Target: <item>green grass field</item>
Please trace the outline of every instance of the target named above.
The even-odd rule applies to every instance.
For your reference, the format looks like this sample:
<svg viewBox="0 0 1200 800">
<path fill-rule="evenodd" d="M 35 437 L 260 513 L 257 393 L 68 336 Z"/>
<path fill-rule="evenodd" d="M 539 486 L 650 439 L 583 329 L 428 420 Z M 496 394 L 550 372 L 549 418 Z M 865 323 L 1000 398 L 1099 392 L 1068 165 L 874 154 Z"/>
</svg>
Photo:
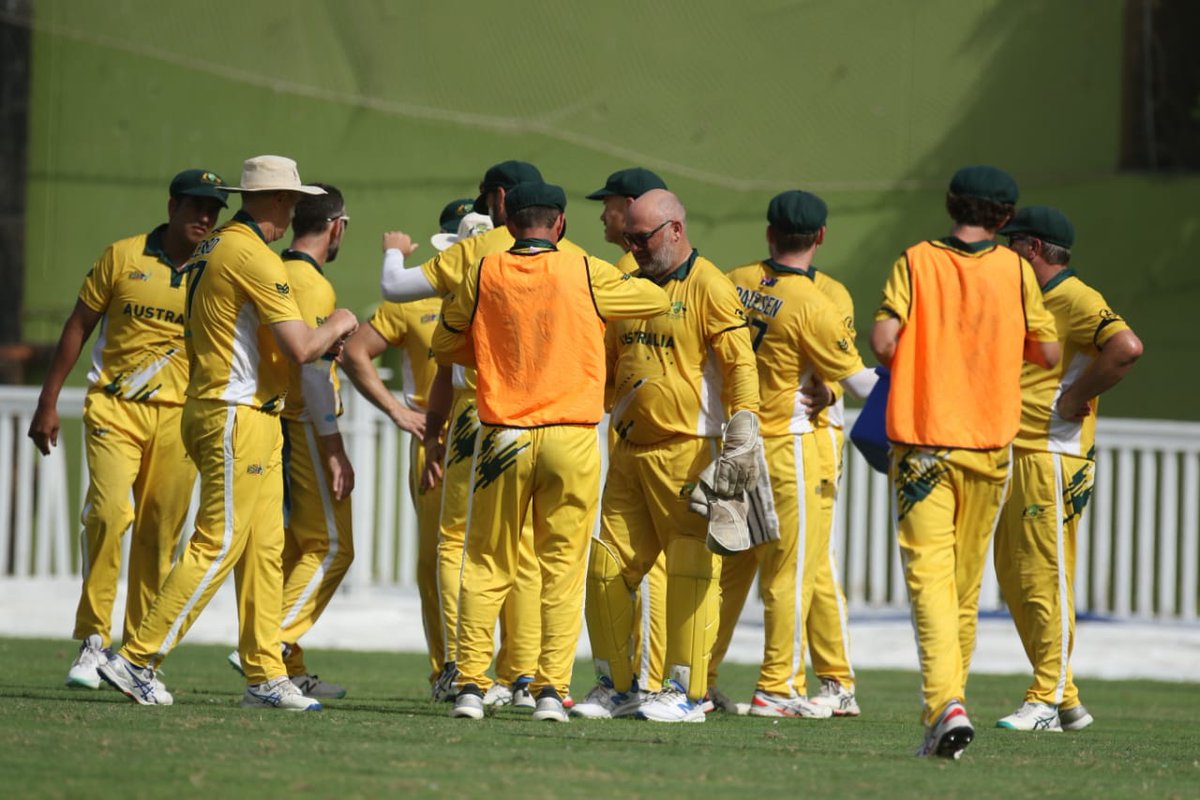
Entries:
<svg viewBox="0 0 1200 800">
<path fill-rule="evenodd" d="M 172 655 L 162 676 L 177 698 L 172 708 L 138 707 L 112 690 L 67 690 L 60 684 L 74 651 L 68 642 L 0 638 L 0 663 L 7 665 L 0 686 L 0 773 L 5 797 L 318 797 L 443 796 L 466 797 L 913 797 L 1130 797 L 1183 798 L 1200 796 L 1200 742 L 1195 721 L 1200 714 L 1200 695 L 1192 685 L 1131 681 L 1084 681 L 1085 700 L 1099 722 L 1086 731 L 1060 734 L 1019 734 L 992 729 L 993 720 L 1015 708 L 1025 683 L 1024 676 L 972 677 L 969 703 L 978 737 L 960 763 L 913 758 L 921 732 L 916 721 L 918 680 L 912 672 L 866 671 L 859 676 L 860 718 L 817 722 L 712 715 L 704 725 L 665 726 L 627 720 L 535 724 L 520 712 L 505 709 L 480 722 L 449 719 L 444 706 L 427 700 L 421 656 L 312 650 L 310 665 L 352 688 L 350 696 L 317 715 L 240 710 L 241 681 L 224 662 L 228 648 L 185 644 Z M 735 696 L 749 695 L 755 677 L 752 667 L 730 665 L 723 671 L 722 688 Z M 590 685 L 590 665 L 578 664 L 574 692 L 580 697 Z"/>
</svg>

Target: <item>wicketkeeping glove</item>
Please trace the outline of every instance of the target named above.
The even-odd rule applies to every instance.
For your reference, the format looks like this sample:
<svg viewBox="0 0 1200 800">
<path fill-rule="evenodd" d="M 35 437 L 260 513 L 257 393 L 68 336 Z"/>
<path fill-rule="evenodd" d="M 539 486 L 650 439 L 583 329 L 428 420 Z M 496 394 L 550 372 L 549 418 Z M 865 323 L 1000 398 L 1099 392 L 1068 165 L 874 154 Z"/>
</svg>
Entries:
<svg viewBox="0 0 1200 800">
<path fill-rule="evenodd" d="M 747 519 L 747 504 L 745 494 L 740 494 L 735 498 L 722 498 L 712 490 L 711 485 L 715 471 L 714 464 L 710 464 L 700 475 L 696 486 L 689 498 L 689 510 L 708 518 L 707 539 L 708 549 L 715 554 L 726 556 L 749 549 L 753 545 Z"/>
<path fill-rule="evenodd" d="M 758 478 L 759 460 L 756 450 L 761 447 L 758 418 L 754 412 L 742 410 L 735 413 L 726 424 L 721 453 L 717 461 L 712 489 L 723 498 L 740 497 L 743 492 L 753 487 Z"/>
</svg>

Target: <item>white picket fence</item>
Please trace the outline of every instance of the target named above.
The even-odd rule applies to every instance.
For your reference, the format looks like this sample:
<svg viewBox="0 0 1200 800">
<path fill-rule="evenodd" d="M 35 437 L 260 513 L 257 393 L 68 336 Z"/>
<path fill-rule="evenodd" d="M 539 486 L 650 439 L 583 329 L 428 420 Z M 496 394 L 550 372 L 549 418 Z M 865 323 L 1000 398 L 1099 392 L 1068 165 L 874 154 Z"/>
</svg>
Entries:
<svg viewBox="0 0 1200 800">
<path fill-rule="evenodd" d="M 1078 612 L 1125 618 L 1195 621 L 1197 616 L 1200 526 L 1200 422 L 1100 419 L 1096 490 L 1080 529 L 1076 583 Z M 83 390 L 64 390 L 59 409 L 65 435 L 49 457 L 41 457 L 25 435 L 36 404 L 37 388 L 0 386 L 0 488 L 0 535 L 0 581 L 78 574 L 78 515 L 87 475 L 79 455 Z M 349 592 L 364 586 L 415 586 L 416 530 L 408 484 L 409 439 L 354 391 L 345 391 L 346 411 L 341 425 L 357 475 L 353 506 L 357 558 L 344 584 Z M 887 479 L 876 472 L 849 446 L 834 531 L 848 600 L 856 608 L 905 609 L 905 585 L 892 530 Z M 990 611 L 1003 607 L 993 571 L 988 567 L 980 607 Z"/>
</svg>

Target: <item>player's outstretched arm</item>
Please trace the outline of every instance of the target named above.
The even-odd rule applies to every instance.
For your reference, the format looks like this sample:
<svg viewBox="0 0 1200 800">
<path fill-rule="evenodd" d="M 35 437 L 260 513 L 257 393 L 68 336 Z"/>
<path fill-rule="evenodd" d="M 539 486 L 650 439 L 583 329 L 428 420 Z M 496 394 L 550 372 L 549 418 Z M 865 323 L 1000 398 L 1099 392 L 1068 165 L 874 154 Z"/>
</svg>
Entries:
<svg viewBox="0 0 1200 800">
<path fill-rule="evenodd" d="M 52 446 L 56 446 L 61 423 L 57 410 L 57 401 L 66 379 L 82 351 L 83 346 L 102 317 L 102 313 L 92 309 L 81 300 L 77 300 L 75 307 L 65 323 L 40 394 L 38 404 L 27 434 L 43 455 L 48 455 Z"/>
<path fill-rule="evenodd" d="M 1123 330 L 1113 335 L 1102 347 L 1098 356 L 1076 381 L 1066 387 L 1060 396 L 1056 406 L 1059 415 L 1064 419 L 1079 421 L 1091 413 L 1091 400 L 1114 386 L 1121 380 L 1143 353 L 1142 341 L 1130 330 Z"/>
<path fill-rule="evenodd" d="M 358 326 L 357 317 L 347 309 L 337 309 L 315 330 L 301 320 L 285 320 L 273 323 L 270 327 L 283 354 L 290 359 L 301 364 L 314 361 L 332 350 L 343 340 L 353 334 Z"/>
<path fill-rule="evenodd" d="M 360 327 L 344 344 L 341 362 L 343 371 L 361 394 L 377 408 L 388 416 L 398 427 L 418 435 L 423 435 L 425 423 L 424 414 L 408 408 L 389 390 L 380 377 L 373 360 L 384 352 L 388 346 L 387 340 L 372 326 L 368 324 Z"/>
<path fill-rule="evenodd" d="M 381 293 L 386 300 L 394 302 L 406 302 L 435 296 L 436 290 L 420 269 L 406 269 L 405 259 L 415 251 L 419 245 L 411 241 L 411 237 L 400 231 L 390 231 L 383 234 L 383 248 L 384 254 L 380 282 Z"/>
</svg>

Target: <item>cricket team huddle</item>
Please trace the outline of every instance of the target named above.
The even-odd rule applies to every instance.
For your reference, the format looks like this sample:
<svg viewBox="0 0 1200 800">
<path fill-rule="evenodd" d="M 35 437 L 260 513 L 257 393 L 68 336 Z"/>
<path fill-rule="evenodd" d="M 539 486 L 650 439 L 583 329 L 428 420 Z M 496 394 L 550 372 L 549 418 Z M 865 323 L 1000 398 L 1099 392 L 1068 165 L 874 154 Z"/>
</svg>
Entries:
<svg viewBox="0 0 1200 800">
<path fill-rule="evenodd" d="M 946 198 L 951 234 L 905 248 L 887 277 L 868 340 L 881 367 L 867 368 L 856 347 L 853 300 L 843 284 L 813 264 L 827 233 L 827 205 L 808 191 L 783 191 L 768 204 L 765 242 L 751 247 L 746 265 L 723 272 L 689 240 L 686 209 L 658 175 L 641 167 L 617 170 L 588 199 L 601 203 L 605 238 L 622 252 L 613 264 L 565 239 L 566 194 L 526 161 L 504 161 L 486 170 L 478 192 L 444 207 L 431 260 L 409 265 L 416 243 L 403 231 L 383 234 L 382 301 L 365 325 L 341 307 L 324 271 L 337 254 L 350 219 L 343 194 L 329 184 L 304 184 L 292 159 L 261 155 L 245 161 L 238 187 L 207 170 L 188 169 L 171 180 L 165 224 L 110 245 L 88 273 L 58 345 L 28 434 L 44 454 L 58 441 L 58 393 L 96 327 L 84 414 L 89 483 L 83 516 L 83 582 L 73 637 L 82 643 L 66 685 L 96 689 L 104 681 L 142 705 L 173 703 L 156 671 L 232 570 L 237 590 L 240 641 L 229 662 L 246 677 L 243 707 L 313 711 L 348 691 L 312 673 L 299 640 L 321 616 L 354 558 L 350 499 L 355 477 L 339 432 L 339 366 L 358 391 L 413 437 L 410 480 L 418 528 L 417 574 L 432 694 L 456 718 L 481 719 L 490 705 L 530 709 L 533 720 L 632 718 L 661 722 L 703 722 L 711 712 L 814 720 L 859 715 L 846 612 L 831 534 L 845 435 L 843 393 L 869 400 L 852 435 L 871 462 L 888 473 L 921 670 L 924 734 L 917 755 L 958 759 L 975 734 L 964 705 L 983 569 L 993 547 L 997 576 L 1034 673 L 1022 705 L 996 725 L 1018 731 L 1078 730 L 1093 723 L 1073 680 L 1075 529 L 1092 490 L 1097 396 L 1117 383 L 1142 353 L 1138 337 L 1068 265 L 1076 233 L 1064 213 L 1047 206 L 1020 207 L 1016 182 L 999 168 L 977 164 L 954 173 Z M 721 664 L 755 578 L 763 605 L 764 649 L 754 696 L 740 704 L 718 689 Z M 598 678 L 584 698 L 568 694 L 584 619 Z M 112 647 L 112 618 L 125 530 L 131 529 L 123 643 Z M 402 355 L 402 392 L 386 387 L 375 360 L 391 347 Z M 180 541 L 197 475 L 201 490 L 194 531 Z M 241 194 L 241 210 L 218 226 L 230 192 Z M 269 247 L 290 229 L 293 240 L 280 256 Z M 596 427 L 608 414 L 609 438 L 601 442 Z"/>
</svg>

